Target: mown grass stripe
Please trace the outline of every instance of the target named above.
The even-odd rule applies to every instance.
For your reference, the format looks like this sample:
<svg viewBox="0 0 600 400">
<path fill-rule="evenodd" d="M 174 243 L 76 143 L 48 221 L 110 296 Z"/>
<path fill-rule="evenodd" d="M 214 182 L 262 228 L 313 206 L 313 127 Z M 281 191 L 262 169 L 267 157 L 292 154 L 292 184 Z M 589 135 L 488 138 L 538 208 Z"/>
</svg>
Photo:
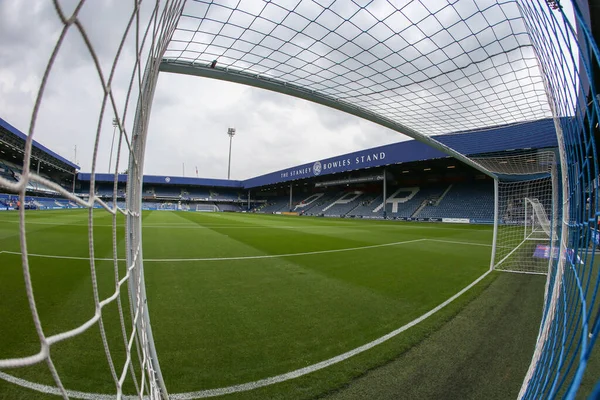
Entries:
<svg viewBox="0 0 600 400">
<path fill-rule="evenodd" d="M 374 245 L 340 249 L 336 249 L 307 252 L 272 255 L 245 256 L 231 257 L 196 258 L 154 259 L 144 259 L 144 262 L 186 262 L 209 261 L 227 261 L 242 260 L 259 259 L 282 258 L 289 257 L 304 256 L 352 251 L 393 246 L 428 240 L 424 238 L 422 239 L 418 239 Z M 28 253 L 28 256 L 33 257 L 57 259 L 82 260 L 89 261 L 89 257 L 62 256 L 56 255 L 49 255 Z M 113 258 L 95 258 L 96 261 L 113 261 Z M 21 255 L 21 252 L 4 251 L 5 254 Z M 118 261 L 126 261 L 122 258 L 119 258 Z"/>
<path fill-rule="evenodd" d="M 326 360 L 283 374 L 241 384 L 219 388 L 174 394 L 169 395 L 172 400 L 188 400 L 214 397 L 252 390 L 297 378 L 325 368 L 355 356 L 391 339 L 428 318 L 447 306 L 485 278 L 492 271 L 488 270 L 474 281 L 451 297 L 426 313 L 395 330 L 366 344 Z M 50 386 L 31 382 L 0 372 L 0 377 L 6 380 L 21 386 L 44 393 L 53 394 L 59 394 L 57 388 Z M 67 394 L 73 398 L 89 400 L 105 400 L 113 398 L 114 396 L 95 393 L 88 393 L 68 390 Z"/>
</svg>

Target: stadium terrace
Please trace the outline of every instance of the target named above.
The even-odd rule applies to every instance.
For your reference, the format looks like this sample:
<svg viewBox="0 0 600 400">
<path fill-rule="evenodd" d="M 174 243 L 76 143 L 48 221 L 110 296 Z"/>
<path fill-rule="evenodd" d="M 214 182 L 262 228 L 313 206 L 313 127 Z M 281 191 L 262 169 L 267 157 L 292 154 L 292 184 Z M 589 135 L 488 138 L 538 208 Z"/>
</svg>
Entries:
<svg viewBox="0 0 600 400">
<path fill-rule="evenodd" d="M 221 397 L 304 400 L 397 399 L 600 399 L 600 261 L 600 7 L 590 0 L 406 0 L 237 0 L 95 1 L 39 2 L 39 7 L 0 1 L 13 61 L 2 66 L 2 93 L 8 119 L 29 115 L 27 135 L 0 118 L 0 398 L 38 398 L 186 400 Z M 327 112 L 343 112 L 411 139 L 316 160 L 306 154 L 304 163 L 242 180 L 229 180 L 235 127 L 228 127 L 229 155 L 227 179 L 142 174 L 153 150 L 150 135 L 209 126 L 203 118 L 237 118 L 265 133 L 260 118 L 277 124 L 277 132 L 302 118 L 303 132 L 313 132 L 311 117 L 328 127 L 338 126 Z M 33 139 L 63 127 L 90 144 L 89 172 Z M 328 108 L 320 115 L 266 100 L 265 90 Z M 202 158 L 208 141 L 188 148 Z M 100 173 L 98 166 L 108 154 L 110 174 Z M 188 144 L 175 134 L 167 146 Z M 248 91 L 232 95 L 236 84 Z M 23 81 L 30 99 L 23 102 Z"/>
</svg>

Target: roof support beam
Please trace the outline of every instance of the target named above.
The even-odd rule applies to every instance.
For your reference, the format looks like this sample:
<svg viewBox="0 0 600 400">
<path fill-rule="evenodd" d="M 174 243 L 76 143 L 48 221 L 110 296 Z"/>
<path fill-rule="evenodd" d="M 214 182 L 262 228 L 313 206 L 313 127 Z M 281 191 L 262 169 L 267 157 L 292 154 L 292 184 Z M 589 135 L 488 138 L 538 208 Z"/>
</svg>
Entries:
<svg viewBox="0 0 600 400">
<path fill-rule="evenodd" d="M 269 77 L 218 67 L 212 68 L 208 66 L 196 65 L 190 62 L 174 61 L 166 59 L 160 63 L 160 71 L 179 74 L 196 76 L 243 84 L 292 96 L 313 102 L 345 112 L 370 121 L 405 135 L 439 150 L 451 156 L 493 178 L 495 175 L 478 163 L 451 148 L 428 136 L 415 130 L 365 109 L 356 106 L 344 101 L 296 85 L 285 83 Z"/>
</svg>

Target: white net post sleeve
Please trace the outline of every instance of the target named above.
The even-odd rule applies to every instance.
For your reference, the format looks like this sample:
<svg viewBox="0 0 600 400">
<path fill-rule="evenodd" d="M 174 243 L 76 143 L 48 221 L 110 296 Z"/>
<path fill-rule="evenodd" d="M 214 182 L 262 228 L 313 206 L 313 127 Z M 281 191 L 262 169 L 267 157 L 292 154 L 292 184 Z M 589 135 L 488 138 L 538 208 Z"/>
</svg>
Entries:
<svg viewBox="0 0 600 400">
<path fill-rule="evenodd" d="M 122 31 L 115 29 L 115 35 L 105 35 L 100 39 L 90 25 L 88 2 L 82 0 L 72 8 L 54 1 L 54 25 L 59 33 L 49 55 L 38 90 L 23 151 L 23 171 L 16 183 L 0 177 L 0 187 L 20 196 L 19 235 L 22 270 L 30 312 L 40 345 L 39 352 L 14 358 L 0 358 L 0 378 L 14 383 L 23 381 L 3 371 L 45 362 L 49 368 L 55 387 L 33 384 L 28 387 L 68 399 L 72 397 L 81 398 L 82 393 L 67 388 L 59 371 L 65 371 L 70 365 L 55 366 L 51 348 L 58 343 L 71 340 L 95 326 L 99 328 L 102 346 L 115 391 L 109 396 L 119 399 L 133 394 L 138 398 L 167 399 L 168 395 L 160 370 L 151 329 L 145 291 L 141 237 L 141 181 L 148 121 L 160 61 L 181 14 L 185 1 L 157 1 L 112 4 L 119 9 Z M 92 285 L 94 313 L 78 326 L 50 335 L 46 333 L 34 292 L 27 240 L 26 193 L 29 182 L 36 182 L 54 190 L 71 202 L 87 209 L 87 236 L 89 251 L 89 268 Z M 93 148 L 89 151 L 91 168 L 89 194 L 80 198 L 62 186 L 43 177 L 31 170 L 32 149 L 35 132 L 47 128 L 40 121 L 49 107 L 44 100 L 47 92 L 64 83 L 55 77 L 63 62 L 69 61 L 74 39 L 92 62 L 86 65 L 100 86 L 96 112 L 97 120 L 80 127 L 82 134 L 92 135 Z M 114 132 L 119 134 L 114 173 L 114 188 L 111 206 L 96 196 L 96 176 L 102 129 L 107 119 L 112 121 L 114 116 Z M 104 211 L 111 215 L 112 261 L 114 272 L 114 291 L 104 298 L 99 289 L 94 223 L 94 215 Z M 122 150 L 127 155 L 129 164 L 129 177 L 126 209 L 117 207 L 117 176 Z M 118 214 L 125 214 L 127 221 L 125 238 L 127 259 L 126 267 L 120 271 L 118 253 Z M 118 350 L 108 337 L 107 325 L 120 326 L 124 354 L 115 355 Z M 125 322 L 122 297 L 126 283 L 129 289 L 130 323 Z M 108 322 L 104 312 L 110 304 L 118 308 L 117 321 Z M 125 91 L 113 90 L 112 86 L 118 79 L 130 82 Z M 110 40 L 114 41 L 97 51 L 98 40 Z M 124 388 L 127 379 L 134 383 L 125 392 Z M 131 109 L 136 111 L 134 121 L 130 122 Z M 85 392 L 86 398 L 103 396 Z M 81 82 L 81 87 L 90 84 L 88 80 Z M 115 51 L 107 57 L 107 48 Z M 73 81 L 80 77 L 73 74 Z M 134 372 L 138 366 L 141 373 Z"/>
<path fill-rule="evenodd" d="M 499 210 L 499 183 L 498 178 L 494 178 L 494 217 L 493 232 L 492 247 L 490 265 L 490 269 L 494 269 L 498 240 Z"/>
<path fill-rule="evenodd" d="M 495 230 L 495 245 L 493 249 L 493 268 L 506 271 L 547 274 L 550 260 L 557 255 L 556 240 L 556 226 L 557 222 L 556 207 L 553 189 L 555 181 L 555 154 L 550 149 L 536 152 L 526 152 L 522 154 L 506 156 L 496 156 L 478 159 L 477 161 L 498 175 L 498 189 L 496 197 Z"/>
<path fill-rule="evenodd" d="M 197 204 L 195 210 L 201 212 L 215 212 L 219 211 L 218 207 L 216 205 L 212 204 Z"/>
</svg>

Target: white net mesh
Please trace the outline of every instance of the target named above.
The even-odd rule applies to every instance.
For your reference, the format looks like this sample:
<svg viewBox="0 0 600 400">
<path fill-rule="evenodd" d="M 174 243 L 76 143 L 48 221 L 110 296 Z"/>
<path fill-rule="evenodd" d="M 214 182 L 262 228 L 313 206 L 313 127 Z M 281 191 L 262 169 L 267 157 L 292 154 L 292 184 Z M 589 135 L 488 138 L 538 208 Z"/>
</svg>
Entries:
<svg viewBox="0 0 600 400">
<path fill-rule="evenodd" d="M 71 341 L 98 325 L 103 351 L 110 372 L 111 393 L 156 397 L 165 396 L 146 304 L 141 245 L 141 184 L 149 116 L 159 69 L 244 83 L 294 95 L 357 115 L 425 141 L 424 136 L 530 121 L 552 116 L 547 96 L 572 96 L 577 79 L 568 72 L 577 67 L 578 54 L 543 48 L 549 43 L 573 48 L 568 37 L 563 44 L 546 1 L 415 1 L 297 0 L 282 0 L 107 2 L 105 13 L 90 13 L 90 1 L 74 3 L 67 9 L 55 0 L 54 21 L 59 28 L 42 67 L 23 157 L 23 171 L 17 183 L 0 178 L 0 186 L 20 196 L 19 225 L 20 252 L 27 300 L 41 350 L 0 360 L 2 370 L 46 362 L 55 386 L 48 393 L 79 397 L 66 388 L 49 349 L 58 343 Z M 24 202 L 28 183 L 39 183 L 55 190 L 87 210 L 87 247 L 94 313 L 78 326 L 48 335 L 39 313 L 32 282 Z M 485 157 L 472 161 L 459 154 L 452 154 L 476 167 L 499 176 L 498 244 L 495 261 L 496 269 L 543 273 L 554 256 L 558 190 L 553 152 L 507 157 Z M 91 137 L 89 194 L 83 200 L 31 170 L 30 164 L 33 136 L 49 121 L 65 119 L 79 111 L 74 89 L 93 82 L 97 84 L 86 93 L 96 105 L 78 132 Z M 102 145 L 102 126 L 109 126 L 115 116 L 118 134 L 112 207 L 97 198 L 95 176 Z M 113 286 L 108 296 L 98 289 L 94 218 L 101 211 L 111 218 Z M 126 208 L 117 208 L 117 175 L 122 159 L 127 159 L 128 180 Z M 106 309 L 116 305 L 121 351 L 114 351 L 115 346 L 107 334 Z M 72 106 L 56 111 L 46 97 L 52 91 L 65 92 L 72 97 Z M 83 78 L 74 68 L 81 54 L 70 53 L 69 40 L 84 53 L 92 67 Z M 56 68 L 74 69 L 69 82 L 54 80 Z M 556 114 L 569 116 L 575 107 L 566 101 Z M 100 19 L 116 22 L 110 29 L 95 31 Z M 126 215 L 126 235 L 118 232 L 120 214 Z M 118 255 L 123 246 L 127 265 L 120 265 Z M 2 371 L 0 377 L 15 382 L 12 376 Z M 129 296 L 121 296 L 125 282 L 129 288 Z M 128 306 L 132 324 L 124 320 Z M 526 132 L 529 140 L 537 132 Z M 544 76 L 539 64 L 547 66 Z M 516 142 L 514 148 L 528 147 Z M 125 391 L 128 376 L 132 383 Z"/>
<path fill-rule="evenodd" d="M 76 374 L 71 363 L 57 364 L 55 346 L 88 334 L 92 327 L 99 329 L 104 356 L 110 376 L 98 376 L 89 378 L 112 382 L 112 398 L 134 393 L 139 398 L 162 398 L 167 395 L 159 368 L 149 323 L 142 270 L 140 197 L 144 143 L 155 81 L 158 73 L 158 65 L 185 2 L 119 2 L 113 10 L 103 9 L 110 16 L 116 16 L 110 37 L 114 40 L 107 43 L 107 35 L 92 28 L 95 16 L 89 3 L 82 1 L 73 6 L 54 2 L 53 21 L 46 21 L 55 28 L 56 38 L 48 52 L 29 126 L 27 139 L 23 148 L 22 171 L 16 182 L 0 177 L 0 188 L 19 195 L 19 240 L 22 270 L 29 309 L 39 344 L 39 351 L 28 354 L 30 346 L 24 340 L 21 348 L 13 349 L 18 356 L 0 359 L 0 369 L 5 370 L 46 362 L 55 387 L 32 384 L 6 372 L 0 372 L 0 378 L 45 392 L 60 395 L 64 398 L 81 397 L 81 393 L 67 389 L 64 376 L 71 385 Z M 43 309 L 50 305 L 36 301 L 29 247 L 36 244 L 28 241 L 26 210 L 26 191 L 31 183 L 39 183 L 59 193 L 66 199 L 86 209 L 88 256 L 77 258 L 88 261 L 92 295 L 92 313 L 81 323 L 69 328 L 58 328 L 44 316 Z M 87 135 L 93 147 L 85 153 L 90 155 L 91 176 L 88 194 L 79 197 L 62 186 L 34 172 L 31 167 L 32 142 L 37 131 L 48 129 L 47 115 L 57 119 L 59 114 L 45 98 L 63 90 L 70 83 L 60 79 L 60 70 L 66 66 L 73 68 L 72 79 L 84 88 L 92 82 L 99 82 L 88 102 L 94 109 L 85 111 L 97 116 L 78 128 L 81 135 Z M 102 126 L 110 126 L 114 116 L 117 137 L 114 172 L 115 178 L 124 158 L 129 165 L 128 200 L 126 209 L 117 207 L 117 178 L 114 184 L 111 207 L 97 196 L 95 177 L 99 152 L 103 153 Z M 112 265 L 114 278 L 110 290 L 103 286 L 106 275 L 105 261 L 100 261 L 95 252 L 98 239 L 94 222 L 103 215 L 111 221 L 112 251 L 108 259 Z M 80 57 L 87 58 L 92 61 L 79 70 L 70 64 Z M 127 235 L 123 235 L 121 214 L 127 218 Z M 117 254 L 123 253 L 123 241 L 127 255 L 125 266 Z M 74 109 L 79 105 L 76 96 L 69 99 Z"/>
<path fill-rule="evenodd" d="M 274 80 L 319 96 L 325 96 L 410 127 L 427 135 L 457 131 L 538 119 L 550 116 L 542 80 L 537 61 L 517 4 L 513 2 L 471 1 L 413 1 L 400 4 L 392 1 L 284 1 L 258 2 L 251 0 L 229 2 L 195 0 L 188 1 L 177 29 L 165 55 L 165 70 L 196 74 L 206 68 L 263 80 Z"/>
<path fill-rule="evenodd" d="M 219 210 L 216 205 L 210 204 L 197 204 L 196 207 L 196 211 L 203 212 L 215 212 L 219 211 Z"/>
<path fill-rule="evenodd" d="M 553 233 L 551 224 L 544 206 L 537 198 L 524 198 L 524 220 L 525 230 L 524 237 L 530 240 L 549 240 L 552 235 L 556 238 L 556 232 Z"/>
<path fill-rule="evenodd" d="M 540 273 L 547 273 L 550 257 L 556 257 L 556 237 L 557 215 L 553 189 L 556 184 L 556 176 L 555 155 L 553 151 L 541 151 L 509 156 L 500 156 L 477 159 L 482 164 L 499 175 L 498 191 L 498 229 L 494 265 L 495 269 L 519 272 Z"/>
</svg>

